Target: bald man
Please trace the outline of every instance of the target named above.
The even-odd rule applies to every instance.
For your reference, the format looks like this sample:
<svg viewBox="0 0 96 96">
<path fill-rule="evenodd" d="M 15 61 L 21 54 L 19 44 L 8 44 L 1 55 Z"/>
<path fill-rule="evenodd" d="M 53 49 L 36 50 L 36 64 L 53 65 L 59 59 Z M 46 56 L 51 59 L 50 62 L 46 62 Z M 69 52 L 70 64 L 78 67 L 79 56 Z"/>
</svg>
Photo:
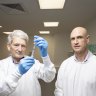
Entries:
<svg viewBox="0 0 96 96">
<path fill-rule="evenodd" d="M 74 52 L 74 55 L 65 60 L 64 60 L 59 69 L 56 82 L 55 85 L 56 85 L 55 92 L 54 91 L 55 96 L 96 96 L 96 56 L 91 53 L 88 49 L 87 46 L 89 42 L 89 36 L 86 29 L 82 27 L 77 27 L 73 29 L 70 35 L 71 45 Z"/>
</svg>

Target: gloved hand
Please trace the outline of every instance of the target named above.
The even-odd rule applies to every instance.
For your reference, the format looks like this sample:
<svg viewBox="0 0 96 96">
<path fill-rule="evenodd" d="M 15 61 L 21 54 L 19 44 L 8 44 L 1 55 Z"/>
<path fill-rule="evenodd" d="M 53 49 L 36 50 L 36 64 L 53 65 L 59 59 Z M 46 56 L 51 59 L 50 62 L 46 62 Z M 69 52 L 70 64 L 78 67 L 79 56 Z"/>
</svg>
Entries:
<svg viewBox="0 0 96 96">
<path fill-rule="evenodd" d="M 28 56 L 20 60 L 20 63 L 18 68 L 21 75 L 22 74 L 23 75 L 25 73 L 30 69 L 35 62 L 34 58 Z"/>
<path fill-rule="evenodd" d="M 48 42 L 43 38 L 35 35 L 34 38 L 34 42 L 36 46 L 40 49 L 40 53 L 42 57 L 43 57 L 47 56 L 48 52 L 47 51 L 48 46 Z"/>
</svg>

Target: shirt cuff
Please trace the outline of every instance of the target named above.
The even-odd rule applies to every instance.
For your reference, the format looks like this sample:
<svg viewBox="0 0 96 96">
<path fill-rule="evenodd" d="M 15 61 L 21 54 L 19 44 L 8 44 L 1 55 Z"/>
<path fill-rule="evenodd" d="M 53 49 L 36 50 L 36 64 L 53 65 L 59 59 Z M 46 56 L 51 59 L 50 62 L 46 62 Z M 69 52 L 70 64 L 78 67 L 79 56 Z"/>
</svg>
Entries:
<svg viewBox="0 0 96 96">
<path fill-rule="evenodd" d="M 44 57 L 42 57 L 43 63 L 46 65 L 44 66 L 49 66 L 53 65 L 50 59 L 49 55 L 48 55 Z"/>
</svg>

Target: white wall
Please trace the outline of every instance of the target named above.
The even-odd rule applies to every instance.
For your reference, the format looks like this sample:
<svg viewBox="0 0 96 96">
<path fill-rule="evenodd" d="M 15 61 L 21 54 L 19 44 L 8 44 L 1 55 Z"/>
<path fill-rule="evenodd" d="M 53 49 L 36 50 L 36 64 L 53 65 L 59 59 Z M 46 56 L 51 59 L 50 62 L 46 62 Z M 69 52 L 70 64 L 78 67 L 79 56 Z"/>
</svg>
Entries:
<svg viewBox="0 0 96 96">
<path fill-rule="evenodd" d="M 87 26 L 88 32 L 90 35 L 90 43 L 95 44 L 96 44 L 96 19 L 92 20 Z"/>
<path fill-rule="evenodd" d="M 0 35 L 0 59 L 2 59 L 8 56 L 9 54 L 7 50 L 7 45 L 6 47 L 7 41 L 6 35 Z"/>
</svg>

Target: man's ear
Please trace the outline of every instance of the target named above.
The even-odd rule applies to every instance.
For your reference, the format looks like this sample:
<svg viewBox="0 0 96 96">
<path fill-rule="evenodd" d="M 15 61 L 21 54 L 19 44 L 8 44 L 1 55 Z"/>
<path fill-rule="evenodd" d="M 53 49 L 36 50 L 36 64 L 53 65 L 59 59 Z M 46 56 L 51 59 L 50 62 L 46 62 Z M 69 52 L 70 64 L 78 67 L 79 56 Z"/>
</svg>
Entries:
<svg viewBox="0 0 96 96">
<path fill-rule="evenodd" d="M 10 50 L 10 44 L 7 44 L 7 48 L 9 52 Z"/>
<path fill-rule="evenodd" d="M 87 43 L 89 43 L 90 35 L 88 35 L 87 38 Z"/>
</svg>

